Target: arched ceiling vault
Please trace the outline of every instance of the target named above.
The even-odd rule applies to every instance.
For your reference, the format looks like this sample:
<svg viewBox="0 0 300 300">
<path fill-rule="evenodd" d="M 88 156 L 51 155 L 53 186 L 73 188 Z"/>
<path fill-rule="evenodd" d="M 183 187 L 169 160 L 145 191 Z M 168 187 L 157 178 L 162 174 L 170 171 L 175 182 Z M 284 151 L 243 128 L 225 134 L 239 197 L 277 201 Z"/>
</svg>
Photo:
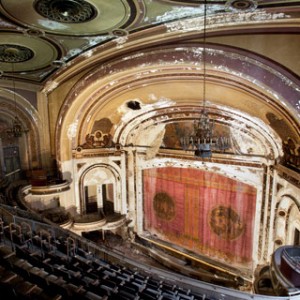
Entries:
<svg viewBox="0 0 300 300">
<path fill-rule="evenodd" d="M 202 48 L 200 44 L 181 44 L 149 49 L 144 51 L 122 56 L 106 64 L 96 67 L 80 79 L 67 96 L 60 112 L 58 125 L 56 131 L 57 149 L 62 149 L 61 144 L 68 145 L 73 149 L 84 142 L 86 134 L 91 133 L 94 122 L 108 117 L 117 129 L 130 122 L 134 122 L 135 118 L 142 119 L 139 115 L 147 111 L 131 111 L 125 104 L 132 100 L 140 101 L 142 108 L 155 112 L 166 105 L 175 110 L 179 106 L 187 113 L 186 119 L 191 118 L 187 115 L 199 108 L 203 103 L 203 77 Z M 287 73 L 285 69 L 262 57 L 251 52 L 247 53 L 243 50 L 208 43 L 207 47 L 208 59 L 206 83 L 206 100 L 216 116 L 223 116 L 225 110 L 230 111 L 231 120 L 237 119 L 233 128 L 237 128 L 239 117 L 245 114 L 253 120 L 248 125 L 254 127 L 255 121 L 259 120 L 269 128 L 266 132 L 272 131 L 275 135 L 267 142 L 277 149 L 278 137 L 283 140 L 287 133 L 294 139 L 299 139 L 299 121 L 297 113 L 294 107 L 299 93 L 295 88 L 299 86 L 299 80 L 293 74 Z M 71 149 L 65 149 L 64 153 L 60 153 L 62 160 L 70 158 Z M 279 155 L 280 149 L 273 150 Z"/>
<path fill-rule="evenodd" d="M 113 124 L 112 133 L 121 128 L 123 118 L 130 116 L 132 121 L 139 117 L 139 110 L 131 111 L 126 104 L 133 99 L 138 99 L 142 106 L 158 111 L 158 104 L 164 99 L 170 101 L 175 109 L 179 107 L 192 112 L 203 103 L 203 75 L 202 52 L 205 39 L 208 51 L 206 100 L 211 110 L 212 117 L 222 116 L 223 111 L 230 110 L 231 116 L 246 115 L 261 122 L 285 143 L 285 138 L 291 138 L 295 143 L 292 148 L 300 147 L 300 96 L 300 61 L 298 57 L 300 41 L 300 1 L 290 0 L 206 0 L 110 0 L 1 0 L 0 5 L 0 84 L 5 90 L 13 80 L 21 97 L 16 97 L 23 123 L 33 128 L 36 135 L 40 129 L 39 121 L 44 123 L 43 137 L 50 135 L 49 145 L 45 146 L 48 152 L 60 159 L 69 159 L 73 148 L 84 142 L 86 134 L 94 130 L 93 124 L 105 117 Z M 6 98 L 2 89 L 0 93 L 10 105 L 4 105 L 0 116 L 4 121 L 10 118 L 9 107 L 13 106 L 13 98 Z"/>
<path fill-rule="evenodd" d="M 163 47 L 169 45 L 186 43 L 203 41 L 203 17 L 198 17 L 185 20 L 179 20 L 154 27 L 150 27 L 141 31 L 134 31 L 124 36 L 118 37 L 91 49 L 83 53 L 75 58 L 67 64 L 63 65 L 56 73 L 52 75 L 50 81 L 45 83 L 44 90 L 47 92 L 51 91 L 53 82 L 57 85 L 73 77 L 75 73 L 86 72 L 90 68 L 96 64 L 114 60 L 125 54 L 134 53 L 138 51 L 142 52 L 154 46 Z M 283 54 L 279 47 L 277 59 L 291 69 L 296 73 L 300 74 L 300 64 L 292 64 L 286 58 L 285 52 L 294 53 L 292 44 L 289 42 L 292 40 L 297 43 L 299 39 L 299 30 L 298 21 L 293 19 L 290 15 L 271 13 L 258 17 L 249 15 L 239 20 L 234 19 L 237 15 L 232 18 L 222 14 L 211 17 L 210 22 L 206 30 L 206 38 L 207 42 L 227 44 L 232 47 L 239 45 L 241 49 L 249 49 L 268 57 L 270 44 L 266 45 L 264 49 L 260 47 L 252 49 L 251 45 L 255 45 L 257 40 L 262 36 L 269 35 L 272 41 L 281 33 L 281 41 L 286 47 Z"/>
<path fill-rule="evenodd" d="M 37 128 L 40 126 L 40 121 L 36 109 L 21 95 L 16 92 L 9 89 L 0 89 L 1 97 L 0 96 L 1 110 L 1 117 L 6 116 L 6 121 L 8 126 L 10 126 L 15 116 L 18 116 L 24 127 L 32 130 L 32 129 L 36 132 L 38 132 Z"/>
<path fill-rule="evenodd" d="M 116 129 L 115 138 L 116 145 L 143 148 L 158 148 L 163 144 L 166 126 L 176 124 L 177 128 L 190 128 L 185 124 L 193 124 L 194 121 L 200 118 L 202 107 L 196 106 L 172 106 L 172 104 L 167 104 L 165 108 L 161 108 L 148 111 L 147 105 L 143 107 L 144 113 L 123 121 Z M 227 107 L 213 106 L 207 104 L 206 109 L 211 119 L 214 120 L 214 127 L 225 130 L 230 133 L 234 144 L 237 146 L 234 150 L 235 154 L 258 156 L 273 160 L 278 158 L 283 155 L 280 138 L 272 130 L 259 120 L 239 111 L 235 111 Z"/>
</svg>

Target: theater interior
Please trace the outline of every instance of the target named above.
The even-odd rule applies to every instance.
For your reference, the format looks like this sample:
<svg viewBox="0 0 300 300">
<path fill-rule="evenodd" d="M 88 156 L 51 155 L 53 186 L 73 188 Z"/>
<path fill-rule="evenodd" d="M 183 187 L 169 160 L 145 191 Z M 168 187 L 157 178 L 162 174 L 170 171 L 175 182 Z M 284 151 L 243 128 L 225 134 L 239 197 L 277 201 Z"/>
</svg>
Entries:
<svg viewBox="0 0 300 300">
<path fill-rule="evenodd" d="M 274 299 L 297 299 L 300 295 L 300 36 L 300 1 L 287 0 L 10 0 L 0 0 L 0 184 L 0 290 L 18 299 Z"/>
</svg>

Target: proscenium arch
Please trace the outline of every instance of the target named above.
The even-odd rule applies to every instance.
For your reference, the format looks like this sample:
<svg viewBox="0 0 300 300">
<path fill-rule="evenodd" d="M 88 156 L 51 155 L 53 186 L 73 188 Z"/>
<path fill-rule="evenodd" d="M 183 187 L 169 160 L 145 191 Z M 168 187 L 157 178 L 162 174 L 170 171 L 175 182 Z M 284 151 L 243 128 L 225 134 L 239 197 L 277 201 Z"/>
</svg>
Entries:
<svg viewBox="0 0 300 300">
<path fill-rule="evenodd" d="M 119 212 L 123 211 L 122 207 L 122 203 L 121 199 L 118 199 L 117 195 L 122 193 L 121 192 L 121 185 L 122 187 L 121 180 L 122 180 L 119 172 L 116 168 L 111 165 L 103 163 L 96 163 L 86 167 L 83 171 L 80 172 L 79 177 L 79 193 L 80 197 L 79 201 L 80 205 L 79 204 L 81 214 L 85 212 L 85 206 L 86 202 L 84 192 L 84 185 L 85 177 L 92 171 L 96 169 L 104 169 L 109 172 L 111 173 L 113 179 L 114 187 L 114 203 L 115 209 L 118 213 Z"/>
<path fill-rule="evenodd" d="M 199 43 L 183 47 L 168 46 L 161 50 L 151 49 L 143 53 L 121 57 L 113 62 L 94 69 L 88 74 L 79 80 L 66 98 L 59 115 L 56 130 L 56 146 L 58 161 L 63 161 L 71 159 L 71 151 L 74 146 L 81 143 L 82 139 L 102 112 L 106 117 L 114 113 L 119 120 L 122 116 L 115 114 L 117 108 L 138 94 L 146 103 L 154 103 L 148 96 L 150 91 L 159 95 L 163 84 L 167 88 L 164 96 L 180 104 L 184 101 L 196 105 L 201 97 L 201 86 L 203 70 L 199 56 Z M 285 117 L 289 122 L 291 127 L 296 128 L 298 123 L 296 107 L 293 106 L 299 93 L 295 88 L 299 85 L 295 77 L 286 78 L 286 70 L 278 70 L 261 62 L 260 56 L 255 57 L 251 52 L 251 59 L 247 61 L 248 67 L 243 66 L 241 70 L 237 68 L 242 64 L 233 64 L 234 68 L 218 69 L 218 63 L 220 59 L 232 61 L 233 60 L 242 61 L 236 49 L 225 47 L 222 52 L 220 46 L 216 47 L 209 45 L 212 50 L 211 63 L 208 67 L 208 85 L 215 88 L 206 89 L 210 92 L 209 99 L 212 103 L 221 104 L 217 101 L 229 102 L 234 108 L 239 109 L 239 101 L 232 101 L 232 96 L 248 103 L 259 104 L 263 107 L 269 108 Z M 183 86 L 182 93 L 188 94 L 188 98 L 184 99 L 179 87 L 172 95 L 171 85 L 175 83 Z M 262 76 L 254 79 L 249 77 L 252 69 Z M 70 125 L 75 128 L 72 136 L 68 135 Z M 273 84 L 275 79 L 276 83 L 281 80 L 282 84 Z M 245 107 L 250 113 L 251 109 L 246 105 Z M 285 80 L 289 80 L 291 84 L 287 85 Z M 245 53 L 241 56 L 245 58 Z M 268 84 L 272 82 L 272 87 Z"/>
<path fill-rule="evenodd" d="M 127 120 L 127 122 L 116 128 L 115 137 L 116 144 L 120 144 L 121 146 L 136 145 L 141 147 L 150 145 L 146 143 L 139 145 L 135 141 L 141 136 L 146 135 L 148 129 L 157 126 L 170 124 L 176 122 L 188 121 L 192 122 L 200 117 L 202 106 L 174 106 L 170 105 L 156 110 L 151 110 Z M 217 124 L 219 123 L 232 128 L 233 132 L 232 134 L 234 137 L 234 130 L 236 133 L 241 129 L 245 134 L 255 138 L 260 144 L 266 148 L 265 152 L 269 154 L 264 155 L 273 161 L 283 155 L 281 141 L 274 131 L 269 128 L 266 124 L 256 119 L 253 120 L 249 115 L 224 107 L 217 107 L 206 105 L 207 112 L 214 117 L 210 118 Z M 160 131 L 164 131 L 162 127 Z"/>
</svg>

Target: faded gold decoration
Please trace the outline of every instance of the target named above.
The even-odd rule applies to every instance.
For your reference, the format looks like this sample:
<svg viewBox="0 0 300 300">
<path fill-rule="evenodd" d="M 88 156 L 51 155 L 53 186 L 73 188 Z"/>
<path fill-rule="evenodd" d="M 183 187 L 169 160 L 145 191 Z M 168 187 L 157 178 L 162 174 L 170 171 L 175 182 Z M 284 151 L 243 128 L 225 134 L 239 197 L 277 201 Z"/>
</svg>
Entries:
<svg viewBox="0 0 300 300">
<path fill-rule="evenodd" d="M 213 232 L 221 238 L 227 240 L 232 240 L 236 239 L 242 235 L 245 229 L 245 224 L 243 224 L 237 212 L 230 207 L 218 206 L 211 210 L 209 218 L 209 225 Z"/>
<path fill-rule="evenodd" d="M 101 118 L 100 120 L 96 120 L 93 125 L 91 132 L 95 133 L 97 131 L 103 131 L 101 132 L 106 133 L 110 132 L 114 124 L 113 124 L 109 118 Z"/>
<path fill-rule="evenodd" d="M 104 148 L 113 147 L 115 146 L 112 140 L 112 137 L 110 133 L 111 130 L 113 125 L 111 121 L 107 118 L 103 118 L 99 120 L 98 120 L 93 124 L 92 133 L 90 133 L 86 134 L 85 139 L 85 143 L 77 147 L 77 151 L 79 151 L 79 152 L 83 149 L 91 149 Z"/>
<path fill-rule="evenodd" d="M 93 134 L 87 134 L 85 140 L 87 141 L 83 144 L 79 146 L 83 148 L 84 149 L 89 149 L 102 148 L 109 147 L 113 146 L 112 139 L 111 135 L 107 133 L 105 135 L 102 131 L 98 130 Z"/>
<path fill-rule="evenodd" d="M 154 196 L 153 205 L 156 216 L 161 219 L 168 221 L 172 220 L 175 216 L 175 204 L 171 196 L 164 192 L 159 192 L 161 193 L 158 193 Z"/>
</svg>

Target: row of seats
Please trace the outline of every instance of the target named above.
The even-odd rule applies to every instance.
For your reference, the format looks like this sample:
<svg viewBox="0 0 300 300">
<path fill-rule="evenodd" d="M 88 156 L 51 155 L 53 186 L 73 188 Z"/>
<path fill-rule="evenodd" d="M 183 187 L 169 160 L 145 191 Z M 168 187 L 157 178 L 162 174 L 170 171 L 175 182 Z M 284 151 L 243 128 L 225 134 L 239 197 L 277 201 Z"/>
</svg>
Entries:
<svg viewBox="0 0 300 300">
<path fill-rule="evenodd" d="M 208 299 L 204 294 L 200 295 L 179 286 L 142 273 L 125 267 L 121 263 L 113 264 L 96 257 L 78 246 L 72 237 L 68 236 L 53 237 L 50 232 L 32 230 L 30 226 L 11 224 L 4 224 L 1 220 L 0 233 L 1 243 L 0 248 L 1 264 L 4 268 L 0 270 L 1 282 L 1 291 L 11 291 L 10 297 L 15 298 L 20 296 L 25 299 L 108 299 L 143 299 L 147 300 L 156 299 L 164 300 L 169 299 L 179 300 L 200 299 Z"/>
</svg>

